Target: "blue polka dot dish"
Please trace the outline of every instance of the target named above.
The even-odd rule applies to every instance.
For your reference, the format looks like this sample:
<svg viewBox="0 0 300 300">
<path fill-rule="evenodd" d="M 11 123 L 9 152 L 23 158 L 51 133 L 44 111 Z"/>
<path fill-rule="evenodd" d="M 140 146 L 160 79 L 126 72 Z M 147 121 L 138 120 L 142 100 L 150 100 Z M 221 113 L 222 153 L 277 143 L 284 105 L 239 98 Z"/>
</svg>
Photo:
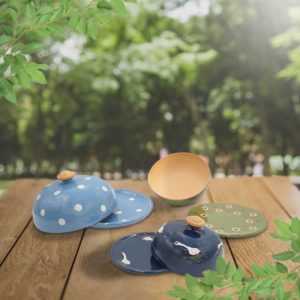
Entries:
<svg viewBox="0 0 300 300">
<path fill-rule="evenodd" d="M 115 242 L 111 248 L 110 255 L 111 260 L 114 265 L 124 271 L 131 273 L 146 275 L 155 274 L 165 272 L 172 272 L 184 275 L 189 274 L 197 277 L 201 276 L 206 269 L 215 270 L 217 257 L 224 255 L 223 243 L 220 238 L 209 228 L 205 224 L 204 220 L 197 216 L 189 217 L 185 220 L 172 221 L 161 226 L 156 233 L 151 232 L 139 233 L 124 237 Z M 202 223 L 195 224 L 195 219 Z"/>
<path fill-rule="evenodd" d="M 91 227 L 98 228 L 117 228 L 132 225 L 139 222 L 143 220 L 149 216 L 153 209 L 153 203 L 151 199 L 146 196 L 142 194 L 126 190 L 117 189 L 115 190 L 117 203 L 116 207 L 113 213 L 106 218 Z"/>
<path fill-rule="evenodd" d="M 33 220 L 34 224 L 40 231 L 48 233 L 62 233 L 76 231 L 93 225 L 104 219 L 114 211 L 116 206 L 116 197 L 113 188 L 106 182 L 98 177 L 82 175 L 75 175 L 75 173 L 71 176 L 66 178 L 62 177 L 45 187 L 37 197 L 33 207 Z M 69 171 L 63 171 L 65 172 L 74 173 Z"/>
</svg>

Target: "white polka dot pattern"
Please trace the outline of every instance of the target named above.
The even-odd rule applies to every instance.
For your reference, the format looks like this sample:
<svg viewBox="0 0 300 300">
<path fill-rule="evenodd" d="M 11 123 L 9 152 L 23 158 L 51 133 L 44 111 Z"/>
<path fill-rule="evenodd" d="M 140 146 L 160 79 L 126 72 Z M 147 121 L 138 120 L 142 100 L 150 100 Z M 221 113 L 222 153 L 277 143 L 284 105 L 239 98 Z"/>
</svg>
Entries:
<svg viewBox="0 0 300 300">
<path fill-rule="evenodd" d="M 74 206 L 74 210 L 77 210 L 75 211 L 80 212 L 82 209 L 82 205 L 81 204 L 77 204 Z"/>
<path fill-rule="evenodd" d="M 58 224 L 62 226 L 63 226 L 67 223 L 66 222 L 64 218 L 60 218 L 58 221 Z"/>
</svg>

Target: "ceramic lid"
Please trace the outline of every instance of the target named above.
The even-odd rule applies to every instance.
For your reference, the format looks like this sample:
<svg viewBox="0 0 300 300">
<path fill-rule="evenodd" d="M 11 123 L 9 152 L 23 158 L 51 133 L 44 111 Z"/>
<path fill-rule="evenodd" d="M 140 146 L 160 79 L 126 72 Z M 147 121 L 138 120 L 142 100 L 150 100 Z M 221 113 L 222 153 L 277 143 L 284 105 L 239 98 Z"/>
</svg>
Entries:
<svg viewBox="0 0 300 300">
<path fill-rule="evenodd" d="M 93 226 L 95 228 L 106 228 L 104 229 L 113 228 L 118 228 L 127 226 L 132 225 L 139 222 L 143 220 L 149 216 L 153 209 L 153 204 L 152 200 L 145 195 L 127 190 L 119 189 L 115 190 L 117 203 L 116 207 L 113 213 Z"/>
<path fill-rule="evenodd" d="M 128 272 L 144 274 L 154 274 L 168 270 L 180 274 L 190 274 L 197 277 L 202 275 L 202 272 L 208 269 L 215 269 L 216 260 L 218 256 L 223 255 L 223 244 L 221 240 L 212 230 L 205 226 L 205 221 L 197 216 L 188 216 L 186 220 L 172 221 L 160 227 L 155 236 L 151 233 L 140 233 L 123 238 L 117 241 L 111 248 L 110 256 L 113 263 L 118 267 Z M 155 260 L 155 265 L 152 261 Z"/>
<path fill-rule="evenodd" d="M 61 233 L 74 231 L 91 226 L 105 218 L 113 212 L 116 206 L 116 199 L 115 192 L 109 184 L 103 180 L 95 176 L 79 175 L 70 171 L 63 171 L 57 176 L 57 180 L 45 187 L 37 197 L 33 207 L 33 221 L 36 227 L 43 232 L 54 233 Z"/>
<path fill-rule="evenodd" d="M 205 221 L 197 216 L 189 216 L 186 220 L 172 221 L 162 226 L 155 235 L 152 245 L 153 254 L 155 258 L 166 266 L 171 271 L 176 273 L 185 274 L 187 273 L 196 276 L 201 276 L 203 271 L 207 269 L 215 269 L 215 263 L 216 259 L 219 255 L 223 255 L 223 244 L 220 238 L 209 228 L 205 226 Z"/>
</svg>

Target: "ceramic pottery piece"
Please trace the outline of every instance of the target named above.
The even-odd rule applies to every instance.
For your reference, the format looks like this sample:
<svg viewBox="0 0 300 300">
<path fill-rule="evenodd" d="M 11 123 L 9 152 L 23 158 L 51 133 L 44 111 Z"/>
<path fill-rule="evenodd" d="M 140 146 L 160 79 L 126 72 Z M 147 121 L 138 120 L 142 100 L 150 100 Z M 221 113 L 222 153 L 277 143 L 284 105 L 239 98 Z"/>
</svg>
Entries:
<svg viewBox="0 0 300 300">
<path fill-rule="evenodd" d="M 210 204 L 200 205 L 193 208 L 188 212 L 188 215 L 197 215 L 205 219 L 206 223 L 206 226 L 210 228 L 216 232 L 220 237 L 237 238 L 244 237 L 248 237 L 256 235 L 262 232 L 266 229 L 268 224 L 267 220 L 263 214 L 251 208 L 229 203 L 212 203 Z"/>
<path fill-rule="evenodd" d="M 168 272 L 168 269 L 156 261 L 153 257 L 151 247 L 152 243 L 155 233 L 151 232 L 147 232 L 143 233 L 137 233 L 123 238 L 114 243 L 110 251 L 110 257 L 112 262 L 119 268 L 130 273 L 143 274 L 157 274 L 161 273 Z"/>
<path fill-rule="evenodd" d="M 155 196 L 173 206 L 182 206 L 191 204 L 200 199 L 207 189 L 211 178 L 211 173 L 207 164 L 199 156 L 189 153 L 174 153 L 156 162 L 152 167 L 148 175 L 148 183 Z"/>
<path fill-rule="evenodd" d="M 117 203 L 116 207 L 113 213 L 103 220 L 92 227 L 97 228 L 117 228 L 132 225 L 139 222 L 143 220 L 149 216 L 153 209 L 153 204 L 152 200 L 145 195 L 126 190 L 115 190 Z"/>
<path fill-rule="evenodd" d="M 131 273 L 148 274 L 155 274 L 168 271 L 174 272 L 180 274 L 190 274 L 198 277 L 202 275 L 203 271 L 210 269 L 214 270 L 216 267 L 216 260 L 218 256 L 224 255 L 223 244 L 219 237 L 210 229 L 204 225 L 205 221 L 197 216 L 189 217 L 185 220 L 173 221 L 161 226 L 156 233 L 140 233 L 128 236 L 119 240 L 112 246 L 110 254 L 111 259 L 114 264 L 121 269 Z"/>
<path fill-rule="evenodd" d="M 49 233 L 61 233 L 74 231 L 94 225 L 112 213 L 116 206 L 116 198 L 115 193 L 111 186 L 106 182 L 98 177 L 83 175 L 78 175 L 69 171 L 64 171 L 58 175 L 59 180 L 55 181 L 44 188 L 37 197 L 33 207 L 33 221 L 35 226 L 41 231 Z"/>
</svg>

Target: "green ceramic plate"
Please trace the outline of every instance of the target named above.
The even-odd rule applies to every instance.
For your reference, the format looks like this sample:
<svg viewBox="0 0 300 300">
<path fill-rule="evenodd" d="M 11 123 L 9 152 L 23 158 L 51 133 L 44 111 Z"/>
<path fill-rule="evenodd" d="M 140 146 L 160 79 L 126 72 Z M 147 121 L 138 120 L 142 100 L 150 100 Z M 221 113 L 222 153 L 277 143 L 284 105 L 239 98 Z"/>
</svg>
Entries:
<svg viewBox="0 0 300 300">
<path fill-rule="evenodd" d="M 229 203 L 213 203 L 211 204 L 206 204 L 197 206 L 191 209 L 188 213 L 188 215 L 197 215 L 201 217 L 206 220 L 206 225 L 216 232 L 220 237 L 236 238 L 253 236 L 258 234 L 264 231 L 268 224 L 267 220 L 263 214 L 251 208 Z"/>
</svg>

